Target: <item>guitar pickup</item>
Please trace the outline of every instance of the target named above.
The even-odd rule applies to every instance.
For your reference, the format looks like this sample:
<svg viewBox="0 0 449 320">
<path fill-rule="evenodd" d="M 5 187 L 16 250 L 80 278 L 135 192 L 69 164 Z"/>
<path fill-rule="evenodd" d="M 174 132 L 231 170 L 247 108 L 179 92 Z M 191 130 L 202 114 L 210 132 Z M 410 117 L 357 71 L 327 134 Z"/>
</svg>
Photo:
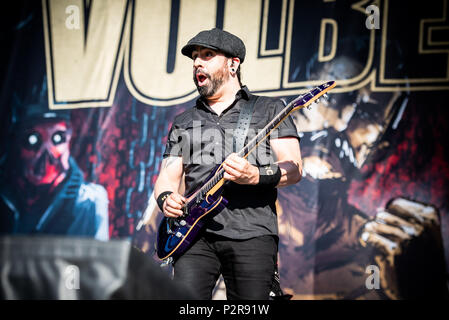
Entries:
<svg viewBox="0 0 449 320">
<path fill-rule="evenodd" d="M 175 221 L 174 219 L 174 223 L 173 221 L 175 227 L 185 226 L 187 223 L 184 219 L 178 220 L 180 219 L 176 219 Z"/>
</svg>

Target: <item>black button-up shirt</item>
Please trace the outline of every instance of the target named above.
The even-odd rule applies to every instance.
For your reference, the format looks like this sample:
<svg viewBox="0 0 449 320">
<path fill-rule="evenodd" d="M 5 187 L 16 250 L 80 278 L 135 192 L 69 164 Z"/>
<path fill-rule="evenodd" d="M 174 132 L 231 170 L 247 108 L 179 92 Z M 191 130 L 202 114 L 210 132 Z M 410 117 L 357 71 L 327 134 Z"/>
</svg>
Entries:
<svg viewBox="0 0 449 320">
<path fill-rule="evenodd" d="M 195 106 L 176 116 L 168 136 L 166 148 L 163 157 L 174 156 L 182 156 L 185 178 L 186 196 L 190 195 L 204 184 L 211 172 L 224 161 L 229 154 L 241 150 L 233 150 L 233 131 L 236 127 L 242 107 L 258 97 L 249 92 L 246 86 L 237 92 L 234 102 L 219 115 L 212 110 L 202 97 L 198 99 Z M 223 195 L 228 201 L 227 207 L 218 214 L 206 225 L 206 231 L 234 239 L 247 239 L 257 236 L 270 234 L 278 235 L 275 203 L 277 196 L 277 188 L 268 188 L 263 186 L 241 185 L 230 182 L 225 185 Z M 294 122 L 290 116 L 276 128 L 272 134 L 253 151 L 247 159 L 254 165 L 259 166 L 265 165 L 277 161 L 270 147 L 270 138 L 292 137 L 299 138 Z M 250 139 L 268 124 L 285 107 L 281 100 L 268 97 L 259 96 L 255 105 L 246 142 Z"/>
</svg>

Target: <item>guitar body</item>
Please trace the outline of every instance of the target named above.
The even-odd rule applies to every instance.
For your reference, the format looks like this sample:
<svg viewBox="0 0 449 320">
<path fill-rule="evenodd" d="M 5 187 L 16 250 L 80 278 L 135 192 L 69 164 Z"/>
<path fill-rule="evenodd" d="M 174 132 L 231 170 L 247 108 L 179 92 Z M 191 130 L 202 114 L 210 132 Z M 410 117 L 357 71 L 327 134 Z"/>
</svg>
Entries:
<svg viewBox="0 0 449 320">
<path fill-rule="evenodd" d="M 187 197 L 187 202 L 183 208 L 184 214 L 178 218 L 170 218 L 164 217 L 159 226 L 157 238 L 157 254 L 160 259 L 168 261 L 172 258 L 175 259 L 185 252 L 196 238 L 206 222 L 206 217 L 211 216 L 221 211 L 227 204 L 227 200 L 221 196 L 225 182 L 223 177 L 224 173 L 224 169 L 220 165 L 211 173 L 204 183 L 203 186 Z M 258 144 L 268 137 L 279 124 L 283 121 L 294 111 L 306 107 L 330 90 L 336 85 L 334 81 L 329 81 L 300 96 L 294 100 L 272 119 L 258 135 L 251 139 L 245 147 L 236 154 L 239 156 L 245 158 L 256 148 Z"/>
<path fill-rule="evenodd" d="M 168 218 L 164 216 L 158 228 L 157 241 L 157 251 L 158 257 L 164 260 L 170 257 L 175 259 L 187 250 L 198 235 L 205 223 L 205 218 L 218 213 L 228 204 L 227 200 L 221 196 L 223 185 L 212 193 L 208 193 L 200 202 L 195 201 L 191 202 L 183 208 L 184 214 L 179 218 Z M 217 169 L 215 169 L 206 180 L 207 181 L 213 177 Z"/>
</svg>

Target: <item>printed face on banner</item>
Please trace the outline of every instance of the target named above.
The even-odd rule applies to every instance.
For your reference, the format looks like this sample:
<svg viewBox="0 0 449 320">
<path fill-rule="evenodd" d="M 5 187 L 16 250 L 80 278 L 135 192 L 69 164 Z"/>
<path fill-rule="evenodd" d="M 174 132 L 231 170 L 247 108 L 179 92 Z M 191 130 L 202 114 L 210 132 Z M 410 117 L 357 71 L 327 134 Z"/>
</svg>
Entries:
<svg viewBox="0 0 449 320">
<path fill-rule="evenodd" d="M 66 121 L 49 121 L 32 125 L 32 127 L 25 131 L 21 140 L 20 151 L 20 157 L 23 167 L 23 175 L 28 182 L 34 185 L 40 185 L 53 184 L 58 177 L 63 177 L 70 167 L 68 161 L 70 154 L 69 146 L 71 137 L 71 132 Z"/>
<path fill-rule="evenodd" d="M 389 143 L 381 140 L 388 127 L 392 125 L 393 116 L 399 107 L 397 102 L 400 94 L 396 92 L 372 92 L 369 85 L 356 90 L 345 93 L 330 93 L 328 101 L 321 99 L 319 103 L 309 109 L 302 109 L 293 116 L 297 127 L 304 135 L 301 142 L 305 173 L 315 179 L 330 179 L 350 177 L 353 173 L 357 173 L 377 149 L 385 147 Z M 323 78 L 334 76 L 335 72 L 351 60 L 341 59 L 327 72 L 323 71 L 318 75 Z"/>
</svg>

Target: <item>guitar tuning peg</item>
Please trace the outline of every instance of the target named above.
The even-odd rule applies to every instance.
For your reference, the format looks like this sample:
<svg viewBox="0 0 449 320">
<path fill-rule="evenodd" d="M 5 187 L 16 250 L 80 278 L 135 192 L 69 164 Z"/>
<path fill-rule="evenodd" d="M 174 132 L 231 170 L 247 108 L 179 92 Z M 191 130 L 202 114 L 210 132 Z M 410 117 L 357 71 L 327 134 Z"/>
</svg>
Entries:
<svg viewBox="0 0 449 320">
<path fill-rule="evenodd" d="M 327 100 L 329 99 L 329 97 L 327 93 L 325 93 L 322 97 Z"/>
<path fill-rule="evenodd" d="M 319 102 L 320 104 L 320 98 L 319 98 L 314 102 L 318 104 Z"/>
</svg>

